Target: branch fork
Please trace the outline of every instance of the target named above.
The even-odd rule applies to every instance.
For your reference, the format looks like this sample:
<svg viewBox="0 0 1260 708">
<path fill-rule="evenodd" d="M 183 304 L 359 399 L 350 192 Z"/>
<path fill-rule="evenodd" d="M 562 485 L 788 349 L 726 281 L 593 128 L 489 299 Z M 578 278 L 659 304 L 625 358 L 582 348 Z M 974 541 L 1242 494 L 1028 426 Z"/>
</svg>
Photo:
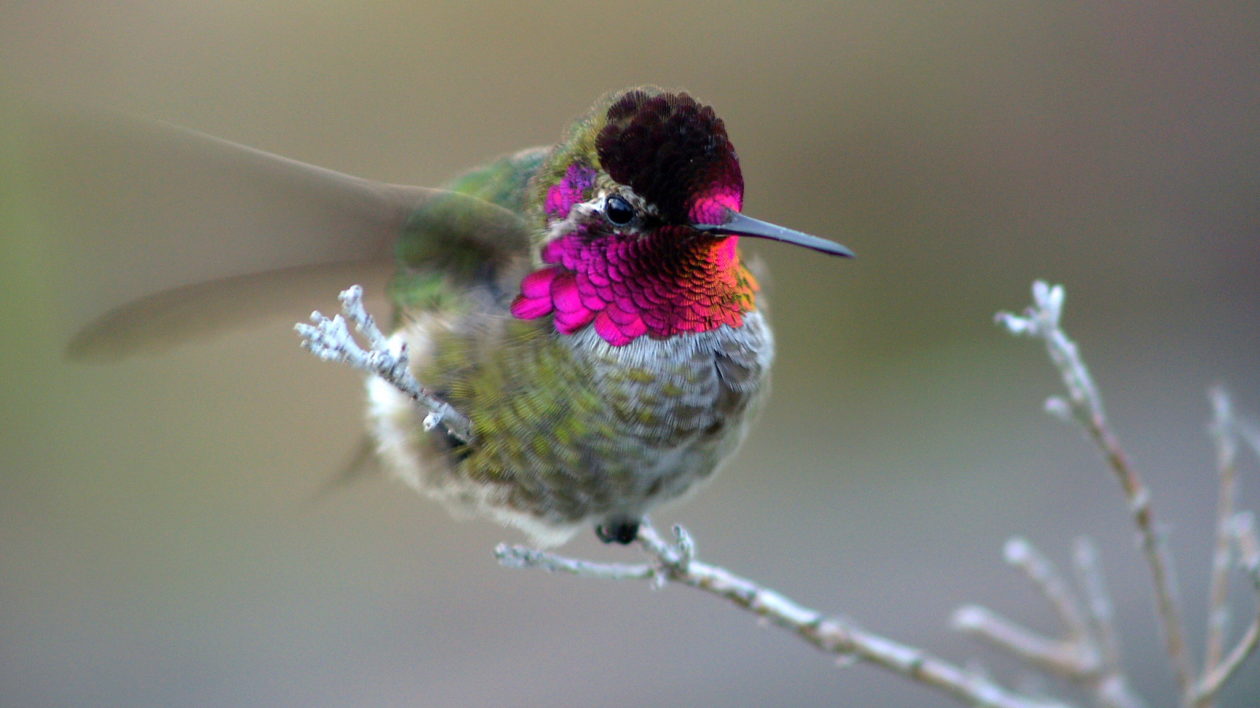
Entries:
<svg viewBox="0 0 1260 708">
<path fill-rule="evenodd" d="M 775 591 L 696 558 L 694 541 L 682 526 L 673 527 L 674 541 L 666 542 L 646 520 L 641 525 L 637 540 L 650 562 L 632 565 L 599 563 L 571 558 L 520 546 L 500 544 L 494 553 L 502 565 L 513 568 L 533 568 L 591 578 L 614 580 L 647 580 L 657 589 L 671 582 L 689 586 L 725 599 L 773 625 L 789 630 L 823 651 L 836 655 L 839 667 L 866 662 L 918 682 L 932 686 L 968 704 L 993 708 L 1066 708 L 1070 705 L 1012 692 L 980 674 L 945 661 L 919 649 L 908 646 L 863 629 L 845 619 L 825 615 L 796 603 Z"/>
</svg>

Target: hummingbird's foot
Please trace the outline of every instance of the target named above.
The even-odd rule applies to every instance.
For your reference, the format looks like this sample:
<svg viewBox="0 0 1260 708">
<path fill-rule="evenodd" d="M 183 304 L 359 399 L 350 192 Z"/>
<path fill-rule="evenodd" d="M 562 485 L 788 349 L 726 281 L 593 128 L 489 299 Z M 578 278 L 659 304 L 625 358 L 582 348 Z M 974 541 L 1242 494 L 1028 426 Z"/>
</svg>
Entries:
<svg viewBox="0 0 1260 708">
<path fill-rule="evenodd" d="M 611 519 L 607 522 L 596 526 L 595 531 L 598 538 L 605 543 L 611 543 L 615 542 L 626 546 L 637 538 L 640 524 L 638 519 L 630 520 L 624 519 Z"/>
</svg>

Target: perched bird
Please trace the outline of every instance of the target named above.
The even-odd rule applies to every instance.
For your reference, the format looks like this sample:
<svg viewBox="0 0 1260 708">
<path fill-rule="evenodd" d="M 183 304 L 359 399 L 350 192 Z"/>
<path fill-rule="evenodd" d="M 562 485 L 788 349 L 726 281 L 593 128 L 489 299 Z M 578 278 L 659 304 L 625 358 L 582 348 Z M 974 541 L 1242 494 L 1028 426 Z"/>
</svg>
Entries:
<svg viewBox="0 0 1260 708">
<path fill-rule="evenodd" d="M 386 291 L 395 308 L 391 339 L 406 344 L 415 378 L 471 421 L 469 440 L 422 427 L 423 411 L 390 384 L 374 376 L 368 380 L 368 430 L 376 452 L 388 471 L 454 510 L 467 510 L 523 530 L 540 546 L 560 544 L 589 524 L 605 542 L 630 543 L 645 512 L 705 481 L 739 444 L 765 391 L 774 349 L 772 333 L 758 305 L 758 284 L 739 256 L 739 236 L 773 239 L 848 258 L 852 253 L 838 244 L 742 215 L 743 180 L 739 162 L 721 118 L 686 93 L 643 87 L 607 94 L 571 125 L 558 144 L 509 155 L 455 179 L 445 191 L 378 184 L 227 144 L 242 160 L 316 185 L 309 191 L 328 194 L 360 246 L 337 257 L 347 261 L 379 254 L 382 244 L 392 242 L 396 269 Z M 107 313 L 73 340 L 70 353 L 86 357 L 117 354 L 162 338 L 196 312 L 204 329 L 210 309 L 226 320 L 234 308 L 222 307 L 223 292 L 270 292 L 266 284 L 326 270 L 329 263 L 309 263 L 192 285 L 145 298 Z"/>
</svg>

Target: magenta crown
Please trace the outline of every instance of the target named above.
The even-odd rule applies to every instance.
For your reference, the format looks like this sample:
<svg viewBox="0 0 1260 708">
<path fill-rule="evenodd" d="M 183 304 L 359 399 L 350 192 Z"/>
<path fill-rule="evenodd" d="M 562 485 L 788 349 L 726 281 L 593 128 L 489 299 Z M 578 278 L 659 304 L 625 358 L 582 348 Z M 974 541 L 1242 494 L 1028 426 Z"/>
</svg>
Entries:
<svg viewBox="0 0 1260 708">
<path fill-rule="evenodd" d="M 702 105 L 686 93 L 658 93 L 642 89 L 633 89 L 618 97 L 607 110 L 607 123 L 597 136 L 595 144 L 601 165 L 615 181 L 629 186 L 649 203 L 655 205 L 666 223 L 718 223 L 728 210 L 738 211 L 742 203 L 743 181 L 738 159 L 722 121 L 709 106 Z"/>
</svg>

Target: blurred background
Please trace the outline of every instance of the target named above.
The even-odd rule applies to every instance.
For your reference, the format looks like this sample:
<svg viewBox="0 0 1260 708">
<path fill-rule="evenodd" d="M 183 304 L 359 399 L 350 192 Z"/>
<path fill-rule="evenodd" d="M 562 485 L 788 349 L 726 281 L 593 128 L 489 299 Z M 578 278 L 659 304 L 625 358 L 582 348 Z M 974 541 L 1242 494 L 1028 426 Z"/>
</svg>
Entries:
<svg viewBox="0 0 1260 708">
<path fill-rule="evenodd" d="M 768 243 L 745 246 L 766 260 L 779 349 L 773 399 L 739 455 L 701 495 L 657 514 L 657 524 L 685 523 L 705 559 L 769 584 L 797 600 L 960 662 L 976 661 L 1009 685 L 1029 681 L 1019 665 L 947 629 L 951 610 L 978 601 L 1047 632 L 1057 629 L 1045 604 L 1000 556 L 1006 538 L 1024 534 L 1064 567 L 1077 534 L 1096 539 L 1115 595 L 1125 661 L 1151 705 L 1174 704 L 1145 572 L 1117 486 L 1080 432 L 1041 413 L 1042 400 L 1060 388 L 1039 344 L 1010 338 L 991 323 L 994 311 L 1025 307 L 1035 277 L 1067 285 L 1066 328 L 1081 344 L 1124 444 L 1154 491 L 1154 511 L 1175 553 L 1195 655 L 1201 655 L 1215 479 L 1205 389 L 1220 381 L 1252 412 L 1260 411 L 1260 11 L 1256 2 L 1103 4 L 1017 3 L 533 3 L 73 2 L 0 4 L 0 323 L 0 704 L 18 706 L 525 705 L 949 706 L 944 697 L 865 665 L 842 668 L 798 640 L 695 591 L 504 570 L 490 556 L 494 543 L 522 538 L 485 522 L 461 522 L 393 482 L 375 478 L 320 496 L 361 437 L 360 376 L 302 353 L 289 325 L 313 308 L 334 309 L 339 282 L 286 317 L 209 341 L 111 364 L 69 364 L 60 353 L 75 329 L 120 301 L 240 263 L 268 263 L 268 238 L 301 238 L 304 226 L 262 194 L 201 173 L 200 159 L 147 173 L 125 143 L 57 140 L 33 107 L 71 103 L 143 115 L 371 179 L 432 185 L 501 152 L 552 140 L 603 91 L 646 82 L 686 88 L 718 109 L 742 158 L 748 214 L 845 242 L 860 258 L 848 263 Z M 1249 707 L 1260 693 L 1260 664 L 1253 656 L 1223 704 Z M 602 547 L 587 533 L 562 550 L 580 556 L 634 562 L 636 551 Z M 1260 508 L 1260 465 L 1244 454 L 1241 503 Z M 1242 582 L 1235 582 L 1235 618 L 1253 612 Z"/>
</svg>

